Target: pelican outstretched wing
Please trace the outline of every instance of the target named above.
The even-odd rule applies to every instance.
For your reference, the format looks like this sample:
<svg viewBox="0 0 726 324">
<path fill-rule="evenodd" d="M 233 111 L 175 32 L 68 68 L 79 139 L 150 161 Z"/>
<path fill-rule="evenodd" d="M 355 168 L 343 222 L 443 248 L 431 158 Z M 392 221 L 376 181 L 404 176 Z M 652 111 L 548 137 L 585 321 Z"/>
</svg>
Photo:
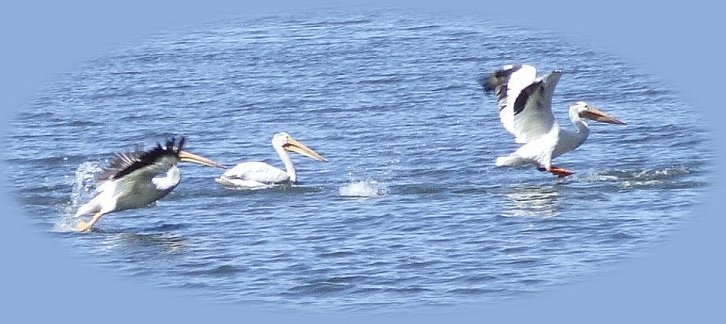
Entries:
<svg viewBox="0 0 726 324">
<path fill-rule="evenodd" d="M 161 160 L 167 158 L 171 158 L 178 159 L 179 153 L 182 149 L 186 139 L 182 136 L 178 144 L 174 138 L 167 140 L 166 145 L 157 144 L 157 146 L 145 152 L 141 146 L 137 146 L 133 151 L 127 152 L 116 153 L 109 163 L 97 177 L 99 181 L 113 180 L 118 179 L 136 172 L 149 173 L 146 176 L 150 177 L 163 170 Z"/>
<path fill-rule="evenodd" d="M 516 143 L 526 143 L 538 138 L 547 133 L 555 126 L 555 120 L 551 108 L 552 93 L 561 75 L 561 71 L 557 70 L 544 77 L 537 78 L 535 67 L 528 65 L 506 65 L 501 69 L 479 79 L 481 85 L 486 92 L 495 92 L 498 100 L 500 120 L 505 128 L 514 135 Z"/>
</svg>

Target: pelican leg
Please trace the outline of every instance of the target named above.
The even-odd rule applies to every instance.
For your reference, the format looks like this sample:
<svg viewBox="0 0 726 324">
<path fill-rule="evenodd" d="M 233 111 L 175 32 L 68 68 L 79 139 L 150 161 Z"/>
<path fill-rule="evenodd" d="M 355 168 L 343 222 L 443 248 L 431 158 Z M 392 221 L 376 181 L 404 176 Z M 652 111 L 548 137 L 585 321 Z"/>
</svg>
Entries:
<svg viewBox="0 0 726 324">
<path fill-rule="evenodd" d="M 96 213 L 90 221 L 89 223 L 83 222 L 85 221 L 80 221 L 77 226 L 77 230 L 81 232 L 86 232 L 90 231 L 91 227 L 100 219 L 103 214 L 100 211 Z"/>
<path fill-rule="evenodd" d="M 564 177 L 569 176 L 575 173 L 574 171 L 568 170 L 560 167 L 552 166 L 551 165 L 549 172 L 554 173 L 552 174 L 556 175 L 561 178 Z"/>
</svg>

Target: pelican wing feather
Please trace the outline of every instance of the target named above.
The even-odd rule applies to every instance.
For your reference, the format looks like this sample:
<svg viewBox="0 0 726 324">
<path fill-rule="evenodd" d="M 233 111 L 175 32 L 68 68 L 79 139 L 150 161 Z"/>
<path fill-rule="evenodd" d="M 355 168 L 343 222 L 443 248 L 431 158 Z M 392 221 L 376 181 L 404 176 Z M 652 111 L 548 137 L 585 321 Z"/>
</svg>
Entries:
<svg viewBox="0 0 726 324">
<path fill-rule="evenodd" d="M 169 139 L 164 147 L 159 144 L 151 150 L 144 151 L 142 146 L 136 146 L 133 151 L 116 153 L 109 163 L 96 178 L 100 181 L 113 180 L 128 176 L 132 178 L 143 176 L 134 173 L 144 173 L 144 176 L 151 177 L 157 173 L 165 171 L 166 167 L 162 160 L 168 158 L 177 159 L 186 139 L 182 137 L 177 145 L 174 138 Z"/>
<path fill-rule="evenodd" d="M 552 130 L 556 123 L 551 108 L 552 93 L 561 75 L 561 71 L 555 71 L 544 77 L 537 78 L 535 67 L 528 65 L 509 65 L 479 80 L 486 92 L 495 92 L 498 99 L 500 119 L 505 129 L 514 135 L 516 143 L 527 143 L 539 138 Z"/>
</svg>

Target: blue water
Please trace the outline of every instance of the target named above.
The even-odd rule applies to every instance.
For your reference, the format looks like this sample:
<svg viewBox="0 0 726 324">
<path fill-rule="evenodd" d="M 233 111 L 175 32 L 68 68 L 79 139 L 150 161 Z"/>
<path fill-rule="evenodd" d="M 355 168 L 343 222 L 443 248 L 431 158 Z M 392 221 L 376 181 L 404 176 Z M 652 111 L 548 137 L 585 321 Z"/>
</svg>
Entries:
<svg viewBox="0 0 726 324">
<path fill-rule="evenodd" d="M 103 269 L 155 287 L 176 288 L 200 300 L 223 304 L 253 304 L 313 311 L 392 311 L 422 307 L 498 302 L 556 289 L 557 285 L 580 280 L 642 254 L 689 222 L 708 187 L 712 165 L 704 117 L 679 98 L 676 90 L 618 58 L 546 31 L 525 29 L 467 17 L 395 10 L 351 12 L 330 10 L 218 21 L 122 45 L 53 79 L 17 117 L 7 138 L 6 166 L 18 198 L 37 230 Z M 331 160 L 326 164 L 294 155 L 300 181 L 298 185 L 251 191 L 225 189 L 214 182 L 221 170 L 183 164 L 183 182 L 169 195 L 150 207 L 106 215 L 91 234 L 71 231 L 75 209 L 93 195 L 93 176 L 115 153 L 143 143 L 147 148 L 171 135 L 187 135 L 189 150 L 229 165 L 254 159 L 282 166 L 270 144 L 273 133 L 285 130 Z M 557 159 L 556 163 L 578 173 L 562 180 L 530 168 L 495 168 L 494 159 L 518 147 L 499 123 L 495 98 L 481 92 L 476 77 L 510 63 L 533 63 L 542 74 L 557 68 L 566 70 L 552 100 L 557 119 L 568 128 L 566 106 L 584 99 L 626 122 L 626 126 L 595 124 L 584 146 Z"/>
</svg>

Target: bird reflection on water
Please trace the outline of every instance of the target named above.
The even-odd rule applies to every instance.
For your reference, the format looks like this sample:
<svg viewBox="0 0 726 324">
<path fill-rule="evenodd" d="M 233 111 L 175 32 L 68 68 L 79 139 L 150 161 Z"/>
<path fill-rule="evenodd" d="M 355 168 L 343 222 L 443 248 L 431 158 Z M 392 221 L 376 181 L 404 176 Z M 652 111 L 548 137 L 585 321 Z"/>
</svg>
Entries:
<svg viewBox="0 0 726 324">
<path fill-rule="evenodd" d="M 509 217 L 520 217 L 549 218 L 554 217 L 559 215 L 559 207 L 558 203 L 559 193 L 557 188 L 553 186 L 547 186 L 543 187 L 512 187 L 504 193 L 506 199 L 503 207 L 502 216 Z"/>
<path fill-rule="evenodd" d="M 146 251 L 152 251 L 160 252 L 166 254 L 175 254 L 184 252 L 186 244 L 185 238 L 179 235 L 173 234 L 144 233 L 126 232 L 119 232 L 107 236 L 100 244 L 106 251 L 116 250 L 120 248 L 125 250 L 134 249 Z"/>
</svg>

